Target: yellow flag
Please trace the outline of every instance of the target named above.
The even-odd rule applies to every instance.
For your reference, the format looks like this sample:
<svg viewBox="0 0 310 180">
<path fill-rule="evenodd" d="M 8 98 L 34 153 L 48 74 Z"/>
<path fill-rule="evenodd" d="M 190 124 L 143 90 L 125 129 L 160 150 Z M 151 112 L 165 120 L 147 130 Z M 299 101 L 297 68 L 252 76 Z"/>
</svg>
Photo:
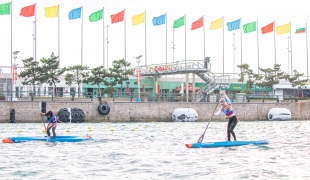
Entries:
<svg viewBox="0 0 310 180">
<path fill-rule="evenodd" d="M 141 13 L 141 14 L 136 15 L 132 17 L 132 25 L 137 25 L 143 23 L 145 20 L 145 13 Z"/>
<path fill-rule="evenodd" d="M 280 26 L 278 26 L 276 27 L 276 31 L 277 35 L 289 33 L 290 31 L 290 23 Z"/>
<path fill-rule="evenodd" d="M 218 19 L 214 21 L 212 21 L 210 27 L 209 28 L 210 30 L 214 30 L 217 29 L 222 28 L 223 18 L 219 18 L 221 19 Z"/>
<path fill-rule="evenodd" d="M 44 8 L 45 14 L 44 15 L 49 18 L 53 18 L 58 16 L 58 6 L 50 6 L 52 7 L 48 7 Z"/>
</svg>

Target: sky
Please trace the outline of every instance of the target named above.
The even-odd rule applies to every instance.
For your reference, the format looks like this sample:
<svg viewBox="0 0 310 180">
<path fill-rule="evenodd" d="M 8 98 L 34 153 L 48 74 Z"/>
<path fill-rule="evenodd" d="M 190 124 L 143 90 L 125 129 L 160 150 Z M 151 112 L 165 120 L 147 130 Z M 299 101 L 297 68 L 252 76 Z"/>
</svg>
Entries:
<svg viewBox="0 0 310 180">
<path fill-rule="evenodd" d="M 81 19 L 69 20 L 68 13 L 73 9 L 83 6 L 83 65 L 87 65 L 92 68 L 103 64 L 103 54 L 110 68 L 113 60 L 124 59 L 124 22 L 111 24 L 110 15 L 115 14 L 125 9 L 126 33 L 126 59 L 135 67 L 137 63 L 134 56 L 143 55 L 140 65 L 145 65 L 145 24 L 132 26 L 131 17 L 146 11 L 146 29 L 147 65 L 166 62 L 166 41 L 167 43 L 167 51 L 168 63 L 173 61 L 172 39 L 173 35 L 172 29 L 174 21 L 186 14 L 186 25 L 174 30 L 174 61 L 180 61 L 185 59 L 185 30 L 186 32 L 186 60 L 204 60 L 204 54 L 211 57 L 212 73 L 223 73 L 223 53 L 224 55 L 224 67 L 225 73 L 238 73 L 238 69 L 233 66 L 241 63 L 241 49 L 242 51 L 242 62 L 248 64 L 257 73 L 258 63 L 257 32 L 242 34 L 242 44 L 240 36 L 240 30 L 228 31 L 227 23 L 241 18 L 241 25 L 258 20 L 259 58 L 260 67 L 265 68 L 273 67 L 275 61 L 274 52 L 274 33 L 262 34 L 260 28 L 274 21 L 277 27 L 291 22 L 292 55 L 293 69 L 306 74 L 307 68 L 306 34 L 295 34 L 295 28 L 305 27 L 310 19 L 310 13 L 307 8 L 309 3 L 305 0 L 292 1 L 288 0 L 191 0 L 84 0 L 12 0 L 12 7 L 12 40 L 13 51 L 20 51 L 16 60 L 17 66 L 22 66 L 21 60 L 33 56 L 33 25 L 34 17 L 24 17 L 19 15 L 21 8 L 37 3 L 37 59 L 50 56 L 51 52 L 58 56 L 58 18 L 48 18 L 44 16 L 44 8 L 59 4 L 60 50 L 60 66 L 63 67 L 81 64 Z M 11 40 L 10 15 L 2 15 L 0 19 L 0 50 L 1 56 L 0 64 L 5 72 L 10 72 L 10 68 L 3 68 L 11 66 Z M 290 55 L 288 55 L 288 34 L 276 35 L 276 62 L 282 65 L 281 69 L 287 73 L 289 69 Z M 209 30 L 210 23 L 224 16 L 224 54 L 223 51 L 223 29 Z M 104 8 L 104 29 L 102 20 L 95 22 L 89 22 L 88 15 Z M 166 25 L 153 26 L 152 18 L 167 13 L 167 42 L 166 38 Z M 191 30 L 192 23 L 202 17 L 204 15 L 205 37 L 205 50 L 203 44 L 203 28 Z M 107 39 L 107 29 L 109 42 L 107 47 L 107 41 L 103 39 L 103 30 Z M 233 47 L 233 33 L 235 33 L 235 57 Z M 6 0 L 0 0 L 0 4 L 10 2 Z M 103 42 L 105 46 L 105 53 L 103 53 Z"/>
</svg>

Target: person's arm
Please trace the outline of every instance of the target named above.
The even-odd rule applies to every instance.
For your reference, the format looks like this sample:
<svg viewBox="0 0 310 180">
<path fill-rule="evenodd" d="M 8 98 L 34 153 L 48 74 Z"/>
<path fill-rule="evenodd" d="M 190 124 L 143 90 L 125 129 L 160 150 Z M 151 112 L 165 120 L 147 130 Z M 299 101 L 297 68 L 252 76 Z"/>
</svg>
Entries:
<svg viewBox="0 0 310 180">
<path fill-rule="evenodd" d="M 231 104 L 231 102 L 229 98 L 228 98 L 226 94 L 223 93 L 222 95 L 225 99 L 227 103 L 227 104 Z"/>
<path fill-rule="evenodd" d="M 215 115 L 216 116 L 221 114 L 222 110 L 222 109 L 223 108 L 219 109 L 219 111 L 211 115 L 214 116 Z"/>
</svg>

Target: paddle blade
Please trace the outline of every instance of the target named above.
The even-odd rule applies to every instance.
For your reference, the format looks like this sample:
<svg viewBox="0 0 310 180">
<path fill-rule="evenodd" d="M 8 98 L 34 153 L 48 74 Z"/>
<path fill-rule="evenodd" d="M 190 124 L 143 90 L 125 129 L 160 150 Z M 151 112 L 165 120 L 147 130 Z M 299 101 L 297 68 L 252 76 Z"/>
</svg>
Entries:
<svg viewBox="0 0 310 180">
<path fill-rule="evenodd" d="M 204 135 L 203 133 L 200 138 L 199 138 L 197 142 L 200 143 L 203 141 Z"/>
</svg>

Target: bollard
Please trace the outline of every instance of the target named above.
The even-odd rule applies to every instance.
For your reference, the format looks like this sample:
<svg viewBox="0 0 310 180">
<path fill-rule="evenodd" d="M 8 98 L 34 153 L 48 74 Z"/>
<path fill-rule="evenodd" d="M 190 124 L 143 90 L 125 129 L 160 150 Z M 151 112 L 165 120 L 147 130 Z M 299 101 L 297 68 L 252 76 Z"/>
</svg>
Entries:
<svg viewBox="0 0 310 180">
<path fill-rule="evenodd" d="M 75 94 L 75 90 L 73 91 L 71 91 L 70 94 L 72 97 L 71 101 L 74 101 Z"/>
<path fill-rule="evenodd" d="M 41 111 L 42 113 L 46 113 L 46 109 L 47 105 L 45 101 L 44 103 L 42 100 L 41 105 Z"/>
<path fill-rule="evenodd" d="M 10 112 L 10 123 L 15 123 L 15 109 L 11 109 Z"/>
<path fill-rule="evenodd" d="M 102 104 L 102 98 L 103 97 L 99 96 L 98 97 L 99 104 Z"/>
</svg>

